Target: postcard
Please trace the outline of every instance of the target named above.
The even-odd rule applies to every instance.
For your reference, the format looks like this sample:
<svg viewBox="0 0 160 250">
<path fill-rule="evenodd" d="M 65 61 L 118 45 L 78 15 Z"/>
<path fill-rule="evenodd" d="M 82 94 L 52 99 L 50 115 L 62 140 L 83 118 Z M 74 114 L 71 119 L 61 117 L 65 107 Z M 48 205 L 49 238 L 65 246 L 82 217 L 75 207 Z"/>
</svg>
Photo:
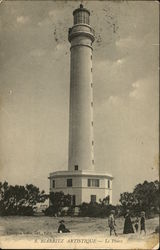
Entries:
<svg viewBox="0 0 160 250">
<path fill-rule="evenodd" d="M 52 0 L 0 0 L 0 7 L 0 122 L 0 248 L 6 249 L 158 249 L 159 240 L 159 115 L 159 1 L 106 1 L 94 0 L 90 1 Z"/>
</svg>

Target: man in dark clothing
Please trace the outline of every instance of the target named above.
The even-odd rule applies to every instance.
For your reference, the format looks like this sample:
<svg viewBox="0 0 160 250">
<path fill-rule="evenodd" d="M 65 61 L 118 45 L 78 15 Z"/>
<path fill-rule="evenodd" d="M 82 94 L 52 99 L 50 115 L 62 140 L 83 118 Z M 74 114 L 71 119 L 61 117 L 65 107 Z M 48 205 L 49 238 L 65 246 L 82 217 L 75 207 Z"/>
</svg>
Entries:
<svg viewBox="0 0 160 250">
<path fill-rule="evenodd" d="M 146 235 L 145 222 L 145 213 L 143 210 L 141 213 L 140 226 L 140 234 L 141 234 L 143 230 Z"/>
<path fill-rule="evenodd" d="M 135 226 L 134 224 L 136 231 L 137 232 L 138 232 L 139 224 L 139 219 L 137 215 L 135 222 Z"/>
<path fill-rule="evenodd" d="M 128 209 L 126 212 L 124 226 L 123 234 L 125 234 L 134 233 L 134 229 L 133 228 L 131 219 L 130 214 Z"/>
<path fill-rule="evenodd" d="M 64 220 L 62 220 L 59 222 L 60 224 L 58 228 L 58 233 L 68 233 L 71 231 L 65 227 Z"/>
</svg>

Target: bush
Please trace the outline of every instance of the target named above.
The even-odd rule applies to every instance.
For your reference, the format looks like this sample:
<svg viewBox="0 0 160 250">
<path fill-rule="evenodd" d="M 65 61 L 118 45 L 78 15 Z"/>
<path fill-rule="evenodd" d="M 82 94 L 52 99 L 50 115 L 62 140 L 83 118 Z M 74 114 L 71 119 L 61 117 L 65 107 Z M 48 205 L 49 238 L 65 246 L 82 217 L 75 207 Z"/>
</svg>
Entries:
<svg viewBox="0 0 160 250">
<path fill-rule="evenodd" d="M 112 205 L 107 205 L 99 203 L 83 203 L 79 206 L 80 210 L 79 216 L 86 217 L 99 217 L 103 218 L 104 217 L 108 217 L 110 213 L 110 211 L 114 209 L 116 213 L 117 216 L 118 212 L 118 211 L 116 207 Z"/>
<path fill-rule="evenodd" d="M 119 200 L 122 206 L 122 212 L 125 212 L 128 208 L 133 216 L 139 215 L 141 211 L 145 211 L 146 215 L 147 218 L 151 218 L 155 216 L 159 211 L 160 198 L 159 193 L 159 188 L 160 184 L 159 181 L 155 180 L 157 181 L 151 182 L 144 181 L 144 183 L 136 185 L 132 193 L 126 192 L 120 194 L 120 200 Z"/>
<path fill-rule="evenodd" d="M 54 206 L 50 206 L 44 210 L 45 217 L 46 216 L 55 216 L 57 213 L 57 211 Z"/>
<path fill-rule="evenodd" d="M 71 206 L 71 195 L 67 194 L 66 196 L 62 191 L 58 192 L 50 192 L 49 197 L 49 199 L 52 205 L 50 206 L 45 210 L 44 209 L 44 214 L 47 216 L 53 216 L 61 214 L 62 216 L 65 215 L 66 215 L 66 211 L 64 211 L 62 210 L 66 207 L 70 208 Z"/>
<path fill-rule="evenodd" d="M 2 183 L 1 181 L 0 184 L 0 198 L 1 196 L 0 203 L 0 215 L 2 216 L 15 215 L 22 215 L 26 216 L 35 214 L 34 213 L 34 206 L 39 202 L 44 202 L 47 197 L 43 191 L 40 192 L 39 188 L 31 184 L 24 186 L 15 185 L 15 186 L 10 185 L 9 186 L 7 182 Z"/>
</svg>

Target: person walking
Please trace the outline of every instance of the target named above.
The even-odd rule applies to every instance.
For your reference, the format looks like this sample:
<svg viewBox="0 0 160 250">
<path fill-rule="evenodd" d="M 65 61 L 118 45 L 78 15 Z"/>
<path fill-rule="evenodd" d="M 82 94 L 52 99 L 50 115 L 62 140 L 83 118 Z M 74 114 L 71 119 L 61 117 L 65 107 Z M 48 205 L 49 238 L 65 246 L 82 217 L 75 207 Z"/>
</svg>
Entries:
<svg viewBox="0 0 160 250">
<path fill-rule="evenodd" d="M 141 213 L 140 226 L 140 234 L 141 234 L 143 230 L 146 235 L 145 219 L 145 213 L 143 210 Z"/>
<path fill-rule="evenodd" d="M 116 230 L 115 226 L 116 228 L 115 217 L 115 211 L 113 210 L 111 210 L 108 220 L 108 225 L 110 229 L 110 235 L 111 237 L 113 231 L 116 236 L 117 236 Z"/>
<path fill-rule="evenodd" d="M 126 212 L 124 225 L 123 234 L 125 234 L 134 233 L 134 229 L 133 229 L 130 213 L 128 209 Z"/>
</svg>

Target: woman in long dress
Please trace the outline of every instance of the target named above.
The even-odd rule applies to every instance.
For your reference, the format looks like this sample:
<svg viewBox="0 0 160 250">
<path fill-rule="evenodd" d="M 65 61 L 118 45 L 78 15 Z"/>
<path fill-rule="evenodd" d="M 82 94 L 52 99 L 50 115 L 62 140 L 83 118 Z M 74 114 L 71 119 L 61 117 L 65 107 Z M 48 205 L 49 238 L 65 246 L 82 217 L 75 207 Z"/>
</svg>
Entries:
<svg viewBox="0 0 160 250">
<path fill-rule="evenodd" d="M 125 234 L 134 233 L 134 229 L 133 228 L 131 219 L 130 214 L 128 209 L 126 212 L 124 225 L 123 234 Z"/>
</svg>

